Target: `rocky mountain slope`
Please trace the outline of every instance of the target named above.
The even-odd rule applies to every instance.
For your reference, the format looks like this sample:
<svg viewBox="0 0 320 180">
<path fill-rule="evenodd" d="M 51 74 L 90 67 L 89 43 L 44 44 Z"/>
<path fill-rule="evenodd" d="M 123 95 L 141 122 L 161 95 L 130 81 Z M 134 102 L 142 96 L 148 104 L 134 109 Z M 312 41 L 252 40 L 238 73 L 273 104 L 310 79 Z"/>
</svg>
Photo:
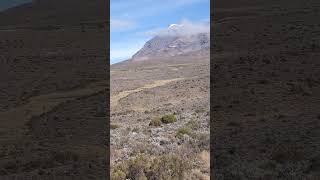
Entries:
<svg viewBox="0 0 320 180">
<path fill-rule="evenodd" d="M 205 32 L 188 32 L 189 29 L 182 24 L 181 25 L 177 24 L 171 24 L 165 31 L 148 41 L 141 50 L 140 50 L 132 57 L 132 61 L 150 60 L 155 59 L 171 57 L 184 54 L 193 52 L 198 53 L 201 51 L 209 51 L 210 43 L 210 36 L 209 31 Z"/>
</svg>

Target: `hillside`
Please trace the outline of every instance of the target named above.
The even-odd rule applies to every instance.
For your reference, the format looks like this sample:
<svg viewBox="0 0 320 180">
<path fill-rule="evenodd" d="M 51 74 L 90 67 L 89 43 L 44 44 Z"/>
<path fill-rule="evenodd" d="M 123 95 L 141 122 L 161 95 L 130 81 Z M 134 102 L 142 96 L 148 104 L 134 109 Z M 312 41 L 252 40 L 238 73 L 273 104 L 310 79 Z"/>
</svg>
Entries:
<svg viewBox="0 0 320 180">
<path fill-rule="evenodd" d="M 188 54 L 181 56 L 155 58 L 145 61 L 128 61 L 117 64 L 111 66 L 111 79 L 110 83 L 111 97 L 111 167 L 112 179 L 123 178 L 159 178 L 168 179 L 182 176 L 184 173 L 183 179 L 209 179 L 210 175 L 209 168 L 210 157 L 209 152 L 209 142 L 210 138 L 209 127 L 209 51 L 200 55 Z M 132 167 L 132 169 L 126 169 L 127 166 Z M 149 166 L 155 168 L 150 171 Z M 172 164 L 172 166 L 166 165 L 167 163 Z"/>
</svg>

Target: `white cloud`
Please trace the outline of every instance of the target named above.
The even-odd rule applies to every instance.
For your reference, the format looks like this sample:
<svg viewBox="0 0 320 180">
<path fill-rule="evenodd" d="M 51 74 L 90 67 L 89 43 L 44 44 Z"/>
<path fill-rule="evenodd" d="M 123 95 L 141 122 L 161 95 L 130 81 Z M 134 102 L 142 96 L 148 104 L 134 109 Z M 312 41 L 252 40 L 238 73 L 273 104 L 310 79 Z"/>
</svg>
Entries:
<svg viewBox="0 0 320 180">
<path fill-rule="evenodd" d="M 111 19 L 110 22 L 110 28 L 112 32 L 114 31 L 118 31 L 127 30 L 131 28 L 135 27 L 136 23 L 132 21 L 124 20 L 115 19 Z"/>
<path fill-rule="evenodd" d="M 167 28 L 159 28 L 148 31 L 143 33 L 144 35 L 149 36 L 166 36 L 185 35 L 189 35 L 201 33 L 209 33 L 210 31 L 210 23 L 208 22 L 193 22 L 186 20 L 182 20 L 180 23 L 170 28 L 166 27 Z"/>
</svg>

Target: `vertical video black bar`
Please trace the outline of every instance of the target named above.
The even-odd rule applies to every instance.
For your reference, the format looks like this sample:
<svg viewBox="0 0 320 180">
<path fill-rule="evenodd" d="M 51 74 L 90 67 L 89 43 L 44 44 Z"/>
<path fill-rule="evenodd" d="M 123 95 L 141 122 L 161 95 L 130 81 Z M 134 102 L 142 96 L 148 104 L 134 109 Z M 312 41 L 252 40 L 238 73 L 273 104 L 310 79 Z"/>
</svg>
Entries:
<svg viewBox="0 0 320 180">
<path fill-rule="evenodd" d="M 109 137 L 108 132 L 108 110 L 109 102 L 108 98 L 109 66 L 109 2 L 102 0 L 54 0 L 37 0 L 8 5 L 10 1 L 1 1 L 0 8 L 0 113 L 0 180 L 20 179 L 24 180 L 35 179 L 47 180 L 51 179 L 66 180 L 71 179 L 84 180 L 91 179 L 104 180 L 109 179 L 108 160 Z"/>
<path fill-rule="evenodd" d="M 320 94 L 319 87 L 320 64 L 319 55 L 319 1 L 313 1 L 283 0 L 279 1 L 245 0 L 215 0 L 212 20 L 213 34 L 211 80 L 211 135 L 212 139 L 211 149 L 213 160 L 213 166 L 214 179 L 319 179 L 320 146 L 319 121 Z"/>
</svg>

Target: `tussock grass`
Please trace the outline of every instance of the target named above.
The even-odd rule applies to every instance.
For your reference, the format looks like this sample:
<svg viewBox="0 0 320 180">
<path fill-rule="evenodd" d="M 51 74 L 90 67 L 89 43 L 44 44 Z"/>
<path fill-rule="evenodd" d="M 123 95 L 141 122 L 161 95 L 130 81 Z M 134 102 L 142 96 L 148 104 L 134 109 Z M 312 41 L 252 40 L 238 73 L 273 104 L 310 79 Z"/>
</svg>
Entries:
<svg viewBox="0 0 320 180">
<path fill-rule="evenodd" d="M 177 120 L 176 116 L 172 114 L 173 115 L 166 115 L 161 118 L 161 122 L 166 124 L 171 123 L 173 123 L 177 121 Z"/>
</svg>

